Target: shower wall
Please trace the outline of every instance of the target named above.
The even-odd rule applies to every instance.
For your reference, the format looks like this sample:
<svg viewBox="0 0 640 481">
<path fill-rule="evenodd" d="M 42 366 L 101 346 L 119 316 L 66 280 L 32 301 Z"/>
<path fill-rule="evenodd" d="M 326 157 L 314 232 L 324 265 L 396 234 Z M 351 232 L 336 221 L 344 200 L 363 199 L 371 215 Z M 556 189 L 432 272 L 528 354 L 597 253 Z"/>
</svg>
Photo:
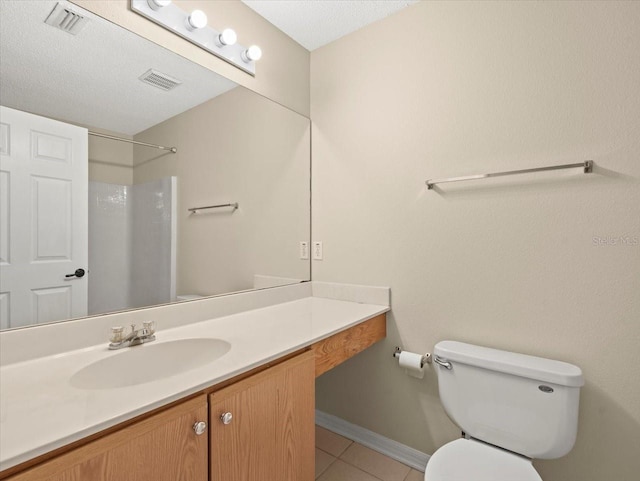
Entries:
<svg viewBox="0 0 640 481">
<path fill-rule="evenodd" d="M 88 311 L 90 315 L 157 304 L 172 301 L 175 297 L 175 178 L 165 178 L 156 181 L 134 185 L 122 185 L 99 182 L 89 182 L 89 260 Z"/>
<path fill-rule="evenodd" d="M 130 200 L 130 186 L 90 181 L 88 190 L 89 194 L 89 225 L 88 234 L 89 240 L 88 263 L 88 315 L 127 309 L 130 305 L 131 277 L 130 273 L 131 257 L 131 232 L 132 204 Z"/>
<path fill-rule="evenodd" d="M 132 205 L 132 248 L 131 297 L 130 301 L 131 307 L 141 307 L 169 302 L 175 299 L 175 248 L 176 222 L 174 192 L 176 177 L 167 177 L 159 180 L 131 186 L 133 200 Z"/>
</svg>

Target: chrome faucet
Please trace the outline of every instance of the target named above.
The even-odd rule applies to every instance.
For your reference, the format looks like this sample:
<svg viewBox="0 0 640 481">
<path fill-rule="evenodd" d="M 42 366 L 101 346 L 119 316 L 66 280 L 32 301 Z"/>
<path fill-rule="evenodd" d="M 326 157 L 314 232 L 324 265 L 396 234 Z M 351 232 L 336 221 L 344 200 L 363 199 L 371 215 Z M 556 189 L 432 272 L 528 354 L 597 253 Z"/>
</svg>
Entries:
<svg viewBox="0 0 640 481">
<path fill-rule="evenodd" d="M 121 348 L 134 346 L 153 341 L 156 339 L 155 334 L 155 321 L 144 321 L 142 329 L 137 329 L 135 324 L 131 324 L 131 331 L 124 337 L 124 328 L 119 326 L 113 327 L 111 329 L 111 334 L 109 348 L 111 350 L 121 349 Z"/>
</svg>

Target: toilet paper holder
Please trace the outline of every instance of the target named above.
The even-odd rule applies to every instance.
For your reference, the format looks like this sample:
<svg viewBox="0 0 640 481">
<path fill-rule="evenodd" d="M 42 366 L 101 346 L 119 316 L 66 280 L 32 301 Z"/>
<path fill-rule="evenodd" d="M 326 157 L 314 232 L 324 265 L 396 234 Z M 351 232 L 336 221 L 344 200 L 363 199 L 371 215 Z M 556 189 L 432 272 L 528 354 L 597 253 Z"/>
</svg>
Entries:
<svg viewBox="0 0 640 481">
<path fill-rule="evenodd" d="M 431 364 L 432 362 L 432 357 L 431 353 L 426 353 L 422 356 L 421 361 L 421 369 L 426 364 Z M 400 347 L 396 346 L 392 356 L 395 358 L 399 358 L 400 354 L 404 350 Z"/>
</svg>

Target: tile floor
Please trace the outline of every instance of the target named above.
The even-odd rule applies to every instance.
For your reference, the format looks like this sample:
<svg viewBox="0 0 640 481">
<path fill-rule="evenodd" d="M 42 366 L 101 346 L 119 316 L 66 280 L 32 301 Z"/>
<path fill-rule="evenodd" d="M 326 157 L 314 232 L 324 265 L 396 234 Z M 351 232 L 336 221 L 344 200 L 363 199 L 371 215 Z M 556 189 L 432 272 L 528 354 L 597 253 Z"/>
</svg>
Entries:
<svg viewBox="0 0 640 481">
<path fill-rule="evenodd" d="M 316 425 L 316 481 L 423 481 L 424 474 L 397 461 L 341 436 Z"/>
</svg>

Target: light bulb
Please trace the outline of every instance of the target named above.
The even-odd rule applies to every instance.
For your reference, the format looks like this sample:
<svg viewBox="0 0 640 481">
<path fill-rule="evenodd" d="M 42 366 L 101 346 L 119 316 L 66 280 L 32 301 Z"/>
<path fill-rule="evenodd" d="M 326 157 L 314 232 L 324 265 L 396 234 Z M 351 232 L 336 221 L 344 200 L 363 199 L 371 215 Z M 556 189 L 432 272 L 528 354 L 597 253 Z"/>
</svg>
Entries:
<svg viewBox="0 0 640 481">
<path fill-rule="evenodd" d="M 188 29 L 192 31 L 203 28 L 207 25 L 207 16 L 203 11 L 199 10 L 193 10 L 187 19 L 186 24 Z"/>
<path fill-rule="evenodd" d="M 246 62 L 255 61 L 261 60 L 262 52 L 259 46 L 252 45 L 241 54 L 242 59 Z"/>
<path fill-rule="evenodd" d="M 171 4 L 171 0 L 147 0 L 147 2 L 150 8 L 154 10 L 158 10 Z"/>
<path fill-rule="evenodd" d="M 222 31 L 217 37 L 216 42 L 220 47 L 228 45 L 234 45 L 237 40 L 237 35 L 233 29 L 227 28 Z"/>
</svg>

